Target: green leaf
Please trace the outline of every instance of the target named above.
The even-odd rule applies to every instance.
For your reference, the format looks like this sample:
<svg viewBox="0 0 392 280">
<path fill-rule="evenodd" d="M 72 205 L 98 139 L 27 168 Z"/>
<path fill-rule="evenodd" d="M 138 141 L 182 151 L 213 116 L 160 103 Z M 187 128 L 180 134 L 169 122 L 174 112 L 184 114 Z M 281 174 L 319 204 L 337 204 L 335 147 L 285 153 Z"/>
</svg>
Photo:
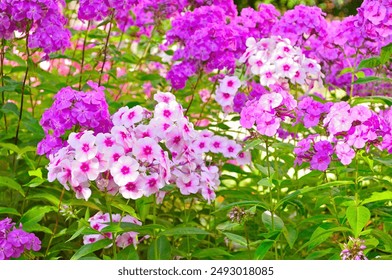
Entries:
<svg viewBox="0 0 392 280">
<path fill-rule="evenodd" d="M 151 260 L 170 260 L 171 258 L 171 248 L 170 243 L 167 238 L 166 236 L 161 236 L 152 242 L 148 250 L 148 259 Z"/>
<path fill-rule="evenodd" d="M 286 225 L 283 229 L 283 233 L 291 249 L 294 247 L 294 244 L 298 237 L 298 232 L 295 227 L 287 226 L 286 228 Z"/>
<path fill-rule="evenodd" d="M 210 233 L 206 231 L 198 228 L 192 227 L 178 227 L 174 228 L 168 229 L 160 233 L 159 236 L 163 236 L 161 235 L 168 236 L 173 236 L 192 235 L 207 235 Z"/>
<path fill-rule="evenodd" d="M 273 219 L 270 211 L 264 211 L 262 215 L 262 221 L 268 230 L 276 230 L 280 231 L 282 230 L 284 226 L 284 222 L 283 221 L 280 217 L 275 214 L 273 215 Z"/>
<path fill-rule="evenodd" d="M 309 249 L 312 249 L 324 242 L 327 239 L 335 232 L 352 232 L 350 228 L 344 227 L 336 227 L 329 229 L 325 229 L 321 227 L 318 227 L 313 233 L 309 241 L 307 242 L 303 245 L 297 250 L 299 251 L 306 247 L 309 247 Z"/>
<path fill-rule="evenodd" d="M 135 209 L 132 207 L 123 203 L 113 202 L 112 201 L 112 206 L 130 215 L 134 217 L 138 217 L 137 216 Z"/>
<path fill-rule="evenodd" d="M 283 198 L 276 204 L 276 208 L 277 208 L 283 204 L 284 202 L 289 201 L 295 198 L 299 195 L 302 195 L 311 192 L 315 191 L 319 191 L 323 189 L 338 186 L 353 184 L 356 184 L 352 181 L 335 181 L 331 182 L 325 183 L 315 187 L 306 187 L 299 190 L 293 192 Z"/>
<path fill-rule="evenodd" d="M 15 209 L 14 208 L 0 207 L 0 214 L 7 214 L 20 216 L 20 213 Z"/>
<path fill-rule="evenodd" d="M 366 76 L 368 77 L 359 78 L 352 83 L 355 84 L 363 84 L 375 81 L 379 81 L 383 80 L 382 78 L 374 76 Z"/>
<path fill-rule="evenodd" d="M 60 202 L 59 198 L 51 194 L 45 192 L 41 189 L 42 187 L 37 190 L 36 193 L 31 193 L 31 190 L 26 199 L 29 200 L 40 200 L 40 201 L 44 200 L 48 201 L 55 206 L 57 206 L 61 203 Z"/>
<path fill-rule="evenodd" d="M 267 178 L 262 178 L 258 183 L 258 185 L 267 187 L 272 188 L 273 186 L 274 185 L 270 182 L 272 181 Z"/>
<path fill-rule="evenodd" d="M 38 223 L 45 215 L 47 213 L 58 210 L 56 207 L 52 206 L 35 206 L 24 213 L 20 220 L 20 221 L 23 226 L 23 228 L 31 226 Z"/>
<path fill-rule="evenodd" d="M 42 172 L 41 168 L 37 168 L 39 169 L 33 170 L 28 171 L 28 174 L 31 176 L 37 177 L 41 179 L 43 179 Z"/>
<path fill-rule="evenodd" d="M 268 251 L 271 249 L 274 243 L 274 240 L 266 239 L 264 240 L 263 240 L 256 250 L 255 252 L 254 259 L 257 260 L 263 260 Z"/>
<path fill-rule="evenodd" d="M 244 146 L 243 151 L 246 151 L 260 145 L 263 141 L 260 139 L 254 139 L 254 140 L 246 142 Z"/>
<path fill-rule="evenodd" d="M 346 216 L 348 221 L 350 225 L 353 230 L 355 237 L 357 238 L 369 220 L 371 216 L 369 209 L 363 206 L 351 206 L 347 208 L 346 212 Z"/>
<path fill-rule="evenodd" d="M 381 57 L 370 57 L 372 58 L 365 59 L 360 62 L 358 66 L 358 69 L 367 68 L 373 68 L 379 66 L 383 63 L 380 58 Z"/>
<path fill-rule="evenodd" d="M 355 71 L 354 68 L 350 67 L 345 67 L 347 68 L 342 69 L 338 75 L 339 76 L 343 75 L 347 73 L 353 73 Z"/>
<path fill-rule="evenodd" d="M 27 186 L 32 188 L 37 187 L 41 185 L 46 182 L 46 180 L 41 178 L 35 177 L 37 178 L 34 178 L 26 184 L 23 186 Z"/>
<path fill-rule="evenodd" d="M 0 112 L 7 114 L 11 113 L 18 117 L 19 115 L 19 110 L 17 106 L 14 103 L 8 102 L 1 107 Z"/>
<path fill-rule="evenodd" d="M 17 191 L 24 197 L 25 197 L 25 193 L 21 185 L 14 180 L 8 177 L 6 177 L 0 176 L 0 187 L 4 187 L 12 189 Z"/>
<path fill-rule="evenodd" d="M 227 238 L 233 242 L 242 246 L 247 247 L 247 243 L 246 239 L 242 236 L 228 232 L 223 232 L 223 233 Z"/>
<path fill-rule="evenodd" d="M 389 61 L 390 58 L 392 54 L 392 43 L 389 44 L 381 48 L 380 59 L 381 57 L 381 63 L 384 64 Z"/>
<path fill-rule="evenodd" d="M 112 240 L 108 239 L 104 238 L 106 239 L 103 239 L 93 243 L 84 245 L 78 249 L 75 253 L 71 258 L 71 260 L 77 260 L 87 255 L 104 248 L 112 244 Z"/>
<path fill-rule="evenodd" d="M 385 104 L 391 106 L 392 104 L 392 98 L 387 96 L 369 96 L 365 97 L 356 97 L 352 98 L 352 100 L 351 104 L 354 105 L 360 104 L 363 103 L 382 104 Z"/>
<path fill-rule="evenodd" d="M 368 198 L 363 200 L 361 204 L 365 204 L 379 201 L 383 201 L 392 200 L 392 191 L 387 190 L 389 191 L 377 192 L 373 192 L 372 195 Z"/>
<path fill-rule="evenodd" d="M 203 249 L 195 251 L 192 255 L 192 257 L 199 259 L 204 259 L 209 258 L 214 259 L 220 256 L 231 256 L 231 254 L 227 252 L 226 247 L 225 249 L 215 248 L 206 248 L 208 249 Z"/>
<path fill-rule="evenodd" d="M 382 231 L 377 229 L 373 229 L 371 232 L 372 235 L 374 236 L 383 243 L 385 248 L 387 251 L 392 253 L 392 239 L 391 235 L 386 233 Z"/>
<path fill-rule="evenodd" d="M 131 245 L 121 250 L 120 251 L 117 255 L 117 260 L 139 260 L 139 257 L 135 248 L 133 245 Z"/>
</svg>

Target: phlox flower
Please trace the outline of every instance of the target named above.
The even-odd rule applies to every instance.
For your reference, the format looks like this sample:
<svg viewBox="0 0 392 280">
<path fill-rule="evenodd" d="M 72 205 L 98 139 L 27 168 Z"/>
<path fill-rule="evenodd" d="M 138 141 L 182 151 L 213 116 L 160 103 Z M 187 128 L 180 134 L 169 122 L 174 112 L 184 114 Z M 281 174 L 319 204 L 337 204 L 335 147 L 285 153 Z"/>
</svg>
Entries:
<svg viewBox="0 0 392 280">
<path fill-rule="evenodd" d="M 118 161 L 113 163 L 112 167 L 110 169 L 111 174 L 115 183 L 120 186 L 124 186 L 129 182 L 134 182 L 137 178 L 139 175 L 138 168 L 139 170 L 139 164 L 134 158 L 125 155 L 120 157 Z"/>
<path fill-rule="evenodd" d="M 82 182 L 81 182 L 77 185 L 73 185 L 72 188 L 74 190 L 76 197 L 76 198 L 81 199 L 83 198 L 84 199 L 87 201 L 91 195 L 90 183 L 86 181 Z"/>
<path fill-rule="evenodd" d="M 317 170 L 321 171 L 325 171 L 328 167 L 331 161 L 331 160 L 330 156 L 326 153 L 322 152 L 316 152 L 313 156 L 310 162 L 310 164 L 311 168 Z"/>
<path fill-rule="evenodd" d="M 215 99 L 218 103 L 219 104 L 223 107 L 227 106 L 231 106 L 233 105 L 233 101 L 234 99 L 235 93 L 232 94 L 232 93 L 222 91 L 220 88 L 218 88 L 215 93 Z"/>
<path fill-rule="evenodd" d="M 270 111 L 275 108 L 281 105 L 283 100 L 283 98 L 281 94 L 279 93 L 274 92 L 266 94 L 265 94 L 261 96 L 258 102 L 258 104 L 262 109 L 266 111 Z"/>
<path fill-rule="evenodd" d="M 99 164 L 98 159 L 94 158 L 92 159 L 87 161 L 81 162 L 76 160 L 72 162 L 71 185 L 74 186 L 78 186 L 83 182 L 89 181 L 87 180 L 93 181 L 98 177 L 99 173 Z"/>
<path fill-rule="evenodd" d="M 144 109 L 140 106 L 138 105 L 136 106 L 131 108 L 125 111 L 121 116 L 121 123 L 124 127 L 128 128 L 135 125 L 143 120 L 143 113 Z"/>
<path fill-rule="evenodd" d="M 196 154 L 200 154 L 205 153 L 209 151 L 210 142 L 210 138 L 206 137 L 199 137 L 201 138 L 197 138 L 192 144 L 192 149 L 194 150 Z"/>
<path fill-rule="evenodd" d="M 269 86 L 274 84 L 278 82 L 279 78 L 278 74 L 276 72 L 276 67 L 273 65 L 265 65 L 265 66 L 261 68 L 259 72 L 260 80 L 260 84 L 265 86 Z"/>
<path fill-rule="evenodd" d="M 85 161 L 93 159 L 96 155 L 98 151 L 98 149 L 95 145 L 95 141 L 96 137 L 94 136 L 92 131 L 91 131 L 84 133 L 79 139 L 76 135 L 76 133 L 71 133 L 70 138 L 69 136 L 68 142 L 75 150 L 75 159 L 79 161 Z"/>
<path fill-rule="evenodd" d="M 199 183 L 200 182 L 198 176 L 195 174 L 183 174 L 183 175 L 177 178 L 176 183 L 177 186 L 180 190 L 181 194 L 185 195 L 194 194 L 198 192 L 200 188 Z"/>
<path fill-rule="evenodd" d="M 236 158 L 238 154 L 241 150 L 242 149 L 241 145 L 237 144 L 236 142 L 232 140 L 228 140 L 226 143 L 225 147 L 223 151 L 223 155 L 227 158 Z"/>
<path fill-rule="evenodd" d="M 153 139 L 149 137 L 144 137 L 146 138 L 138 139 L 135 143 L 132 152 L 136 159 L 150 163 L 152 163 L 154 159 L 158 158 L 160 154 L 161 148 L 154 139 Z"/>
<path fill-rule="evenodd" d="M 225 76 L 220 82 L 219 89 L 223 92 L 225 92 L 231 94 L 231 95 L 235 95 L 235 94 L 241 86 L 241 82 L 237 76 Z"/>
<path fill-rule="evenodd" d="M 251 153 L 248 151 L 243 151 L 239 152 L 236 158 L 236 161 L 238 165 L 243 165 L 250 164 L 251 162 Z"/>
<path fill-rule="evenodd" d="M 285 57 L 285 58 L 280 59 L 275 62 L 276 70 L 276 72 L 279 76 L 284 77 L 291 79 L 295 76 L 296 73 L 299 69 L 299 67 L 297 63 L 295 63 L 293 59 L 289 57 Z"/>
<path fill-rule="evenodd" d="M 158 103 L 162 103 L 161 102 L 169 104 L 171 101 L 175 101 L 176 99 L 174 95 L 172 93 L 168 92 L 164 92 L 158 91 L 154 96 L 154 100 L 158 102 Z"/>
<path fill-rule="evenodd" d="M 163 182 L 160 177 L 159 174 L 155 173 L 145 176 L 144 177 L 143 191 L 145 196 L 149 196 L 156 193 L 164 186 Z"/>
<path fill-rule="evenodd" d="M 177 120 L 182 114 L 179 107 L 178 108 L 178 103 L 174 101 L 170 101 L 172 102 L 166 103 L 162 102 L 157 104 L 155 107 L 154 112 L 154 118 L 156 118 L 160 119 L 161 118 L 170 123 L 171 123 Z"/>
<path fill-rule="evenodd" d="M 355 151 L 346 143 L 344 143 L 340 142 L 336 144 L 335 149 L 337 157 L 339 158 L 342 164 L 347 165 L 351 163 L 353 158 L 355 157 Z"/>
<path fill-rule="evenodd" d="M 123 187 L 122 185 L 119 189 L 119 193 L 126 199 L 131 199 L 135 200 L 143 196 L 144 192 L 143 187 L 145 183 L 143 176 L 138 176 L 138 178 L 133 182 L 127 182 Z"/>
<path fill-rule="evenodd" d="M 214 153 L 222 153 L 224 152 L 227 145 L 227 140 L 225 137 L 219 136 L 213 136 L 210 140 L 209 150 Z"/>
<path fill-rule="evenodd" d="M 257 130 L 260 134 L 272 137 L 273 136 L 277 133 L 278 128 L 280 127 L 281 119 L 272 114 L 266 112 L 261 115 L 261 117 L 256 120 L 257 124 Z"/>
<path fill-rule="evenodd" d="M 116 238 L 116 245 L 120 248 L 125 248 L 130 245 L 136 246 L 138 242 L 137 235 L 139 233 L 135 232 L 127 232 L 120 235 Z"/>
</svg>

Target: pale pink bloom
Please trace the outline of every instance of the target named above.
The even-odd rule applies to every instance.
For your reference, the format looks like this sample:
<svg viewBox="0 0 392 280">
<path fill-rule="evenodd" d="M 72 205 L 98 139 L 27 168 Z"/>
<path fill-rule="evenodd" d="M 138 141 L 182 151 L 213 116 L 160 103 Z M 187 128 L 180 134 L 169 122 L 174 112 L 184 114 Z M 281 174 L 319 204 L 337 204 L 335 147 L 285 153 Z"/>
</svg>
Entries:
<svg viewBox="0 0 392 280">
<path fill-rule="evenodd" d="M 207 186 L 205 186 L 201 188 L 201 193 L 204 199 L 206 199 L 209 205 L 216 197 L 215 191 L 211 188 Z"/>
<path fill-rule="evenodd" d="M 153 138 L 154 136 L 153 130 L 152 129 L 150 125 L 139 124 L 139 125 L 135 127 L 134 131 L 136 138 L 142 138 L 149 137 Z"/>
<path fill-rule="evenodd" d="M 222 92 L 226 92 L 232 95 L 235 95 L 240 87 L 241 87 L 241 82 L 237 76 L 225 76 L 220 82 L 219 88 Z"/>
<path fill-rule="evenodd" d="M 241 150 L 242 149 L 241 145 L 237 144 L 236 142 L 232 140 L 228 140 L 224 149 L 223 154 L 226 158 L 236 158 L 238 154 Z"/>
<path fill-rule="evenodd" d="M 227 143 L 227 138 L 220 136 L 213 136 L 210 140 L 209 150 L 214 153 L 223 153 L 225 150 Z"/>
<path fill-rule="evenodd" d="M 251 73 L 254 75 L 259 75 L 262 69 L 268 65 L 264 65 L 267 61 L 267 59 L 264 53 L 265 52 L 258 51 L 260 52 L 257 52 L 253 55 L 249 57 L 248 61 L 250 68 Z"/>
<path fill-rule="evenodd" d="M 137 105 L 137 106 L 131 108 L 123 113 L 121 117 L 121 123 L 124 127 L 128 128 L 135 125 L 143 120 L 143 114 L 144 110 L 141 106 Z"/>
<path fill-rule="evenodd" d="M 137 179 L 133 182 L 129 182 L 119 188 L 119 192 L 123 197 L 127 199 L 131 199 L 135 200 L 142 197 L 144 195 L 143 186 L 145 182 L 142 175 L 141 177 L 140 174 Z"/>
<path fill-rule="evenodd" d="M 114 195 L 118 192 L 119 188 L 119 187 L 114 181 L 111 177 L 111 179 L 107 179 L 102 176 L 102 174 L 100 174 L 97 179 L 96 182 L 97 187 L 100 191 L 108 193 L 112 195 Z"/>
<path fill-rule="evenodd" d="M 276 44 L 276 52 L 280 54 L 284 57 L 293 57 L 296 53 L 296 52 L 292 46 L 291 47 L 290 42 L 285 41 L 281 41 Z"/>
<path fill-rule="evenodd" d="M 333 117 L 330 121 L 328 127 L 328 131 L 333 135 L 334 135 L 340 132 L 344 132 L 349 130 L 351 128 L 353 120 L 352 116 L 347 112 L 343 111 L 340 113 L 335 113 Z"/>
<path fill-rule="evenodd" d="M 195 152 L 196 154 L 200 154 L 205 153 L 209 151 L 210 143 L 210 138 L 206 137 L 199 137 L 201 138 L 197 138 L 192 144 L 192 148 Z"/>
<path fill-rule="evenodd" d="M 111 134 L 112 134 L 117 144 L 124 148 L 125 152 L 127 153 L 131 151 L 134 144 L 134 140 L 131 133 L 125 127 L 121 126 L 114 126 L 111 130 Z"/>
<path fill-rule="evenodd" d="M 227 92 L 223 92 L 220 88 L 218 88 L 215 93 L 215 99 L 222 107 L 227 106 L 232 106 L 233 104 L 233 102 L 235 94 L 236 93 L 232 94 Z"/>
<path fill-rule="evenodd" d="M 301 85 L 305 84 L 306 74 L 304 70 L 300 68 L 301 69 L 298 69 L 292 79 L 293 84 L 294 83 L 301 84 Z"/>
<path fill-rule="evenodd" d="M 166 146 L 171 150 L 180 150 L 182 149 L 184 144 L 185 144 L 182 134 L 178 128 L 176 127 L 166 134 Z"/>
<path fill-rule="evenodd" d="M 163 119 L 166 121 L 171 123 L 177 120 L 178 120 L 178 118 L 182 116 L 182 112 L 179 110 L 178 103 L 174 101 L 172 101 L 168 103 L 159 103 L 155 106 L 154 113 L 154 118 Z"/>
<path fill-rule="evenodd" d="M 148 197 L 149 196 L 158 192 L 164 185 L 161 179 L 160 178 L 159 174 L 155 173 L 154 173 L 147 176 L 144 176 L 144 180 L 143 189 L 144 195 Z"/>
<path fill-rule="evenodd" d="M 321 67 L 315 60 L 307 58 L 304 58 L 301 64 L 303 68 L 307 73 L 315 75 L 320 75 Z"/>
<path fill-rule="evenodd" d="M 210 91 L 207 89 L 203 89 L 199 91 L 199 95 L 203 103 L 205 103 L 210 99 L 211 95 Z"/>
<path fill-rule="evenodd" d="M 353 158 L 355 157 L 355 151 L 346 143 L 338 143 L 335 148 L 337 157 L 339 158 L 342 164 L 347 165 L 351 163 Z"/>
<path fill-rule="evenodd" d="M 137 178 L 139 175 L 138 168 L 139 170 L 139 165 L 137 161 L 131 157 L 129 156 L 121 156 L 118 161 L 113 163 L 112 167 L 110 169 L 111 174 L 116 184 L 120 186 L 120 187 L 125 185 L 129 182 L 134 182 Z"/>
<path fill-rule="evenodd" d="M 93 181 L 98 177 L 99 173 L 99 164 L 98 159 L 94 158 L 92 159 L 84 162 L 74 161 L 72 163 L 72 172 L 71 174 L 72 178 L 71 183 L 72 186 L 76 186 L 80 185 L 80 183 L 88 181 L 88 180 Z"/>
<path fill-rule="evenodd" d="M 122 118 L 125 113 L 129 111 L 129 107 L 127 106 L 123 107 L 122 107 L 115 112 L 112 116 L 112 121 L 114 126 L 122 126 L 123 124 Z"/>
<path fill-rule="evenodd" d="M 84 235 L 83 238 L 83 244 L 91 244 L 103 239 L 106 239 L 104 238 L 106 237 L 101 234 L 92 234 L 88 235 Z"/>
<path fill-rule="evenodd" d="M 98 161 L 99 165 L 98 170 L 100 172 L 104 172 L 109 169 L 109 161 L 105 154 L 105 153 L 98 152 L 95 157 Z"/>
<path fill-rule="evenodd" d="M 274 92 L 266 94 L 265 94 L 261 96 L 258 102 L 258 104 L 262 109 L 266 111 L 270 111 L 275 108 L 281 105 L 283 100 L 283 98 L 281 94 L 279 93 Z"/>
<path fill-rule="evenodd" d="M 89 182 L 81 182 L 80 184 L 76 186 L 72 186 L 72 188 L 75 192 L 77 200 L 82 198 L 86 200 L 87 201 L 91 195 L 91 189 L 88 187 L 90 186 Z"/>
<path fill-rule="evenodd" d="M 132 152 L 136 159 L 147 162 L 152 163 L 154 159 L 158 158 L 160 155 L 161 148 L 155 140 L 149 137 L 144 137 L 146 138 L 139 139 L 136 141 Z"/>
<path fill-rule="evenodd" d="M 352 107 L 350 110 L 351 115 L 357 120 L 364 122 L 369 119 L 372 115 L 371 111 L 366 107 L 362 105 L 359 105 Z"/>
<path fill-rule="evenodd" d="M 138 242 L 137 235 L 139 233 L 135 232 L 127 232 L 120 235 L 116 238 L 116 245 L 121 248 L 125 248 L 129 246 L 130 245 L 136 246 Z"/>
<path fill-rule="evenodd" d="M 241 152 L 240 152 L 236 158 L 237 164 L 241 165 L 250 164 L 251 162 L 251 153 L 248 151 L 243 151 Z"/>
<path fill-rule="evenodd" d="M 84 132 L 74 133 L 74 132 L 70 134 L 67 141 L 70 146 L 75 149 L 75 155 L 76 159 L 80 161 L 84 161 L 90 159 L 92 159 L 95 155 L 97 151 L 96 147 L 94 147 L 95 141 L 95 136 L 93 135 L 93 131 L 82 131 Z"/>
<path fill-rule="evenodd" d="M 149 125 L 153 134 L 153 137 L 150 138 L 155 138 L 158 140 L 160 140 L 165 139 L 166 135 L 170 130 L 173 126 L 173 124 L 171 121 L 167 121 L 164 119 L 155 118 L 150 121 Z"/>
<path fill-rule="evenodd" d="M 262 68 L 261 68 L 259 73 L 260 77 L 260 84 L 265 86 L 269 86 L 274 84 L 278 82 L 279 78 L 277 73 L 276 72 L 276 67 L 273 65 L 266 65 Z"/>
<path fill-rule="evenodd" d="M 176 99 L 174 95 L 172 93 L 168 92 L 164 92 L 158 91 L 154 96 L 154 100 L 160 103 L 161 102 L 169 104 L 172 101 L 176 101 Z"/>
<path fill-rule="evenodd" d="M 166 194 L 166 192 L 164 191 L 158 191 L 160 192 L 156 193 L 156 203 L 158 204 L 162 204 L 163 201 Z"/>
<path fill-rule="evenodd" d="M 183 174 L 182 176 L 177 178 L 176 183 L 177 186 L 180 190 L 181 194 L 185 195 L 194 194 L 198 192 L 200 188 L 199 183 L 199 179 L 197 175 L 195 174 Z"/>
<path fill-rule="evenodd" d="M 109 148 L 113 147 L 116 143 L 116 141 L 112 134 L 108 133 L 99 133 L 96 135 L 96 139 L 95 142 L 97 146 L 100 151 L 104 151 Z"/>
<path fill-rule="evenodd" d="M 276 66 L 276 72 L 279 76 L 280 77 L 286 77 L 290 79 L 292 79 L 299 68 L 297 63 L 294 62 L 292 58 L 288 57 L 284 58 L 277 60 L 275 64 Z"/>
</svg>

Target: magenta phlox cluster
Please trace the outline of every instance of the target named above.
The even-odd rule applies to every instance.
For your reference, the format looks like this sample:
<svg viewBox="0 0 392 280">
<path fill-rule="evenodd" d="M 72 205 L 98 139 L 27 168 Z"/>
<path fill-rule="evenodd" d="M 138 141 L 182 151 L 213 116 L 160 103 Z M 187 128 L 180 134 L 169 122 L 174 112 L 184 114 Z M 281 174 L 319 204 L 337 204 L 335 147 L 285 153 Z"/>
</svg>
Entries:
<svg viewBox="0 0 392 280">
<path fill-rule="evenodd" d="M 103 239 L 114 239 L 113 233 L 109 232 L 101 233 L 101 231 L 111 223 L 130 223 L 141 226 L 143 224 L 136 218 L 130 215 L 121 216 L 120 214 L 111 214 L 107 213 L 98 212 L 88 220 L 91 228 L 98 232 L 95 234 L 83 235 L 83 244 L 91 244 Z M 133 231 L 129 231 L 116 236 L 115 241 L 117 247 L 124 249 L 130 245 L 137 246 L 138 242 L 138 233 Z"/>
<path fill-rule="evenodd" d="M 361 29 L 365 31 L 370 38 L 378 40 L 382 40 L 387 38 L 391 39 L 392 31 L 392 0 L 364 0 L 361 6 L 358 10 L 358 14 L 361 18 L 360 25 Z"/>
<path fill-rule="evenodd" d="M 235 61 L 243 51 L 244 47 L 242 41 L 243 28 L 231 23 L 227 23 L 227 16 L 224 10 L 217 5 L 199 7 L 193 11 L 189 11 L 175 18 L 172 23 L 172 29 L 167 32 L 167 36 L 168 44 L 178 43 L 179 47 L 174 53 L 173 60 L 178 61 L 173 68 L 169 70 L 167 77 L 174 89 L 180 89 L 184 87 L 188 78 L 199 71 L 203 71 L 209 73 L 216 69 L 220 70 L 227 69 L 232 72 L 235 67 Z"/>
<path fill-rule="evenodd" d="M 200 193 L 206 200 L 211 201 L 215 196 L 215 191 L 219 185 L 219 170 L 217 166 L 207 164 L 205 158 L 206 154 L 220 154 L 227 158 L 235 158 L 243 148 L 233 140 L 214 134 L 208 130 L 196 131 L 183 113 L 183 109 L 172 94 L 160 92 L 153 97 L 158 102 L 152 112 L 140 106 L 120 108 L 112 117 L 113 126 L 109 132 L 104 132 L 95 133 L 91 130 L 71 133 L 67 141 L 67 145 L 59 150 L 56 154 L 50 155 L 50 163 L 48 167 L 48 181 L 58 180 L 66 189 L 73 189 L 77 198 L 89 199 L 92 193 L 90 186 L 93 180 L 100 190 L 114 195 L 120 193 L 125 199 L 135 199 L 160 193 L 163 187 L 169 184 L 175 184 L 181 193 L 185 195 Z"/>
<path fill-rule="evenodd" d="M 310 128 L 319 125 L 320 119 L 326 115 L 329 111 L 331 106 L 332 106 L 332 102 L 323 103 L 319 101 L 314 100 L 311 96 L 303 96 L 299 102 L 298 107 L 296 111 L 297 121 L 303 123 L 306 128 Z"/>
<path fill-rule="evenodd" d="M 322 123 L 326 131 L 327 138 L 325 139 L 317 134 L 308 136 L 308 137 L 299 141 L 294 151 L 296 155 L 295 163 L 299 165 L 305 162 L 310 162 L 310 168 L 322 171 L 327 169 L 335 154 L 338 160 L 344 165 L 350 164 L 354 158 L 357 150 L 362 149 L 369 151 L 372 146 L 382 150 L 387 150 L 390 154 L 392 151 L 392 146 L 391 135 L 392 131 L 391 120 L 389 111 L 385 111 L 380 114 L 377 114 L 366 106 L 358 105 L 352 107 L 345 101 L 332 104 L 323 104 L 330 110 L 325 114 L 325 106 L 322 111 L 321 118 L 317 120 Z M 310 102 L 303 98 L 298 107 L 303 110 L 305 103 L 316 104 L 314 100 Z M 319 148 L 323 144 L 323 149 Z M 320 112 L 320 109 L 316 109 Z"/>
<path fill-rule="evenodd" d="M 41 241 L 32 233 L 25 232 L 22 228 L 22 226 L 16 227 L 14 222 L 10 218 L 6 218 L 0 221 L 0 260 L 7 260 L 13 258 L 18 258 L 26 251 L 31 251 L 29 250 L 38 251 L 41 249 Z"/>
<path fill-rule="evenodd" d="M 43 113 L 40 123 L 46 135 L 44 139 L 38 144 L 37 153 L 41 155 L 45 154 L 48 155 L 56 152 L 66 144 L 61 137 L 75 126 L 85 129 L 93 129 L 96 133 L 109 131 L 112 125 L 108 109 L 108 105 L 105 98 L 104 87 L 100 87 L 95 83 L 91 81 L 86 83 L 90 86 L 91 90 L 87 91 L 78 91 L 68 87 L 61 89 L 54 97 L 54 102 L 50 108 Z"/>
<path fill-rule="evenodd" d="M 299 47 L 310 57 L 315 58 L 314 52 L 318 47 L 327 34 L 327 22 L 325 18 L 326 14 L 318 7 L 314 6 L 297 5 L 291 10 L 285 12 L 277 23 L 273 26 L 272 33 L 275 35 L 279 35 L 290 40 L 292 45 Z"/>
<path fill-rule="evenodd" d="M 5 0 L 0 3 L 0 38 L 8 39 L 12 39 L 16 30 L 23 33 L 29 32 L 28 47 L 33 48 L 42 48 L 44 52 L 48 54 L 60 50 L 64 50 L 70 46 L 70 41 L 71 33 L 65 26 L 67 22 L 65 17 L 61 14 L 61 5 L 65 5 L 65 2 L 61 0 L 38 0 L 34 1 L 26 0 Z"/>
<path fill-rule="evenodd" d="M 246 8 L 242 9 L 240 15 L 234 18 L 234 22 L 239 26 L 243 26 L 247 31 L 247 37 L 252 37 L 258 39 L 269 37 L 272 35 L 272 29 L 279 20 L 280 12 L 271 4 L 259 4 L 257 11 L 252 8 Z"/>
</svg>

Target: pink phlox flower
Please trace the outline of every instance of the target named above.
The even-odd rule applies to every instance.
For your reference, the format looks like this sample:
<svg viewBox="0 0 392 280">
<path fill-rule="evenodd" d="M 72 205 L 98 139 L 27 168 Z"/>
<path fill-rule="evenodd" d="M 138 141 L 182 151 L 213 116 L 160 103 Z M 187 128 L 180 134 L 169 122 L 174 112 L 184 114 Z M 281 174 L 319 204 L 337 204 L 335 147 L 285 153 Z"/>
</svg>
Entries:
<svg viewBox="0 0 392 280">
<path fill-rule="evenodd" d="M 139 170 L 139 164 L 135 159 L 130 156 L 125 156 L 125 155 L 120 157 L 118 161 L 113 163 L 110 169 L 111 174 L 113 177 L 114 182 L 121 187 L 125 185 L 129 182 L 134 182 L 137 178 L 139 175 L 138 168 Z"/>
<path fill-rule="evenodd" d="M 82 182 L 81 182 L 77 185 L 73 185 L 72 188 L 74 190 L 76 197 L 76 198 L 81 199 L 83 198 L 84 199 L 87 201 L 90 197 L 92 192 L 90 188 L 90 183 L 86 181 Z"/>
<path fill-rule="evenodd" d="M 69 137 L 68 142 L 71 147 L 75 149 L 75 159 L 79 161 L 85 161 L 93 159 L 96 155 L 98 151 L 97 145 L 96 147 L 95 144 L 96 137 L 94 136 L 92 131 L 87 131 L 89 132 L 84 133 L 82 137 L 79 139 L 75 137 L 75 133 L 71 133 Z"/>
<path fill-rule="evenodd" d="M 241 150 L 242 149 L 241 145 L 237 144 L 234 140 L 228 140 L 224 149 L 223 154 L 226 158 L 237 158 L 238 154 Z"/>
<path fill-rule="evenodd" d="M 164 92 L 158 91 L 154 96 L 154 100 L 158 102 L 159 103 L 163 102 L 168 104 L 172 102 L 172 101 L 176 101 L 176 99 L 174 95 L 172 93 L 168 92 Z"/>
<path fill-rule="evenodd" d="M 200 180 L 199 181 L 199 176 L 193 173 L 190 174 L 184 174 L 176 179 L 176 184 L 182 194 L 185 195 L 194 194 L 198 192 L 200 188 L 199 184 Z"/>
<path fill-rule="evenodd" d="M 325 171 L 328 167 L 331 161 L 330 155 L 326 154 L 328 153 L 320 152 L 316 152 L 313 156 L 310 162 L 310 164 L 311 168 L 317 170 L 321 171 Z"/>
<path fill-rule="evenodd" d="M 226 148 L 228 139 L 224 137 L 220 136 L 213 136 L 210 140 L 209 150 L 213 153 L 224 153 L 225 149 Z"/>
<path fill-rule="evenodd" d="M 140 122 L 143 120 L 143 114 L 144 110 L 141 106 L 137 105 L 138 106 L 133 107 L 128 110 L 125 111 L 121 116 L 121 125 L 122 125 L 127 128 L 131 127 Z"/>
<path fill-rule="evenodd" d="M 143 190 L 145 196 L 147 196 L 147 197 L 158 192 L 163 186 L 164 188 L 164 183 L 160 177 L 159 174 L 155 173 L 143 177 L 145 178 L 144 179 Z"/>
<path fill-rule="evenodd" d="M 265 94 L 261 96 L 258 102 L 258 104 L 262 109 L 266 111 L 270 111 L 275 108 L 276 108 L 282 104 L 283 98 L 281 94 L 279 93 L 274 92 L 266 94 Z"/>
<path fill-rule="evenodd" d="M 240 88 L 242 83 L 241 83 L 240 79 L 236 76 L 226 76 L 220 81 L 219 88 L 222 92 L 230 93 L 228 94 L 235 95 L 235 92 L 236 94 L 239 88 Z"/>
<path fill-rule="evenodd" d="M 239 152 L 236 158 L 236 161 L 238 165 L 243 165 L 250 164 L 252 161 L 251 155 L 250 151 L 243 151 Z"/>
<path fill-rule="evenodd" d="M 335 151 L 337 156 L 340 160 L 342 164 L 347 165 L 351 163 L 353 158 L 355 157 L 355 151 L 351 148 L 349 144 L 342 142 L 338 142 L 335 147 Z"/>
<path fill-rule="evenodd" d="M 152 163 L 154 159 L 158 158 L 160 155 L 161 148 L 155 140 L 149 137 L 144 137 L 146 138 L 139 139 L 136 141 L 132 152 L 136 159 L 150 163 Z"/>
<path fill-rule="evenodd" d="M 71 183 L 72 186 L 79 186 L 81 183 L 89 181 L 93 181 L 98 177 L 99 173 L 99 163 L 97 159 L 93 157 L 93 159 L 86 161 L 82 162 L 76 161 L 76 160 L 72 162 Z"/>
</svg>

